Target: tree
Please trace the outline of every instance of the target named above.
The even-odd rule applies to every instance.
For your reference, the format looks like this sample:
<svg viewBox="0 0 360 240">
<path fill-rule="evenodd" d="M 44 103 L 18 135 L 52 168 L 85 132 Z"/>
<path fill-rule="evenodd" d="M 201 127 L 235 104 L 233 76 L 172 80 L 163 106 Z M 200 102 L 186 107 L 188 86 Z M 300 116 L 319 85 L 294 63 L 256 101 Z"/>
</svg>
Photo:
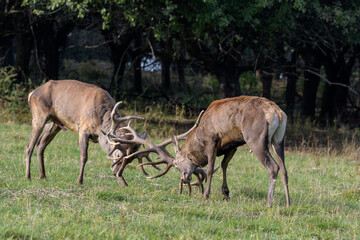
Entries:
<svg viewBox="0 0 360 240">
<path fill-rule="evenodd" d="M 296 15 L 296 20 L 298 24 L 294 35 L 296 46 L 301 54 L 305 64 L 305 75 L 303 111 L 305 115 L 314 116 L 316 94 L 319 81 L 319 77 L 326 80 L 326 84 L 322 99 L 322 104 L 320 116 L 323 121 L 331 121 L 336 118 L 341 119 L 346 106 L 349 82 L 352 67 L 359 53 L 358 48 L 360 41 L 360 30 L 357 26 L 360 19 L 360 4 L 358 1 L 349 0 L 345 1 L 313 1 L 306 5 L 304 14 L 300 13 Z M 326 77 L 321 77 L 320 66 L 324 66 Z"/>
</svg>

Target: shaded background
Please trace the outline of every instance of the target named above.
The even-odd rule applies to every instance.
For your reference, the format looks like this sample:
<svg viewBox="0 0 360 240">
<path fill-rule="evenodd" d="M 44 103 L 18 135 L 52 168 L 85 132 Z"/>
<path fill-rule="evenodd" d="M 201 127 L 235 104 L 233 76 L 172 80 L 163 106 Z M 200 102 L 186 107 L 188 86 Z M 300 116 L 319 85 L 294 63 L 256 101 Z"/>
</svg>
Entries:
<svg viewBox="0 0 360 240">
<path fill-rule="evenodd" d="M 264 1 L 199 0 L 191 1 L 81 1 L 3 0 L 0 4 L 0 82 L 1 107 L 10 108 L 20 103 L 26 105 L 27 92 L 49 79 L 74 79 L 95 84 L 109 91 L 116 100 L 138 100 L 146 105 L 156 102 L 182 106 L 186 114 L 204 108 L 214 99 L 243 95 L 254 95 L 267 97 L 280 105 L 290 117 L 304 116 L 323 124 L 348 124 L 352 127 L 359 127 L 360 121 L 359 45 L 360 41 L 360 2 L 355 0 L 337 1 Z"/>
</svg>

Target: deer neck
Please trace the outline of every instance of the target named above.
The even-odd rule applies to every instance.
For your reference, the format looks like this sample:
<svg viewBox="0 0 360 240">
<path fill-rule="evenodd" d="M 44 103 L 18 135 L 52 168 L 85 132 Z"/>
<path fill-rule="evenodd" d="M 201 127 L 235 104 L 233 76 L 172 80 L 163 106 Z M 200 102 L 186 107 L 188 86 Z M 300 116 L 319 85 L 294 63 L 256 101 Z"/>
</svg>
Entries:
<svg viewBox="0 0 360 240">
<path fill-rule="evenodd" d="M 181 150 L 181 154 L 187 158 L 196 165 L 200 167 L 206 166 L 207 162 L 207 157 L 205 153 L 205 146 L 202 140 L 197 137 L 197 131 L 193 131 L 193 133 L 188 136 Z"/>
<path fill-rule="evenodd" d="M 111 123 L 111 109 L 109 109 L 103 116 L 101 123 L 100 130 L 98 138 L 99 143 L 103 151 L 108 154 L 113 150 L 114 146 L 108 142 L 106 134 L 110 131 Z"/>
</svg>

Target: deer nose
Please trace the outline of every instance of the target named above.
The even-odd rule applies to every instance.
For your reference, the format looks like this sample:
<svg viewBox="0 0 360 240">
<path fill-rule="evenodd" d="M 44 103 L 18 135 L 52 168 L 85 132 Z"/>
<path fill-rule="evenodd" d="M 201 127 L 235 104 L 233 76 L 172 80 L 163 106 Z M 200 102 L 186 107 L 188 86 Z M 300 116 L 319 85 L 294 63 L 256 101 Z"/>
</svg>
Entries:
<svg viewBox="0 0 360 240">
<path fill-rule="evenodd" d="M 186 185 L 186 183 L 190 183 L 192 178 L 190 177 L 192 176 L 186 173 L 184 173 L 182 179 L 183 177 L 183 181 Z"/>
</svg>

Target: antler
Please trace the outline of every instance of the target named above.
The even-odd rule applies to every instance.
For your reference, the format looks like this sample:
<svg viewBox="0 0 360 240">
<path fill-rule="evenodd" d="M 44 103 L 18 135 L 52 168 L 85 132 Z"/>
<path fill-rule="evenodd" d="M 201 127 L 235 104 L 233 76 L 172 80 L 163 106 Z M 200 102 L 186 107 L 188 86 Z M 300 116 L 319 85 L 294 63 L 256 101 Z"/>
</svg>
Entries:
<svg viewBox="0 0 360 240">
<path fill-rule="evenodd" d="M 136 116 L 132 116 L 118 117 L 118 108 L 121 103 L 122 105 L 122 101 L 118 101 L 114 106 L 111 112 L 111 125 L 109 130 L 107 134 L 102 130 L 101 130 L 104 135 L 106 136 L 108 143 L 109 143 L 115 146 L 114 147 L 112 151 L 107 155 L 107 158 L 113 160 L 117 160 L 111 165 L 111 169 L 112 168 L 117 164 L 122 161 L 123 161 L 123 159 L 127 154 L 125 148 L 120 144 L 122 143 L 114 141 L 110 138 L 114 138 L 118 139 L 118 136 L 115 135 L 115 131 L 119 124 L 126 121 L 130 119 L 131 120 L 136 119 L 143 120 L 144 118 Z M 113 157 L 111 156 L 116 149 L 120 150 L 122 154 L 120 157 Z M 127 184 L 125 180 L 121 175 L 117 174 L 117 175 L 123 183 L 125 187 Z"/>
<path fill-rule="evenodd" d="M 173 164 L 174 157 L 166 150 L 166 146 L 172 142 L 170 138 L 161 143 L 157 145 L 145 139 L 141 138 L 135 130 L 131 126 L 132 118 L 126 127 L 122 127 L 121 129 L 126 130 L 130 133 L 128 134 L 134 137 L 130 139 L 119 138 L 110 133 L 110 135 L 115 141 L 124 144 L 133 144 L 131 143 L 141 144 L 147 146 L 148 148 L 144 150 L 138 151 L 127 156 L 125 156 L 121 166 L 117 175 L 121 176 L 123 171 L 125 167 L 132 159 L 137 158 L 139 159 L 139 166 L 144 174 L 147 175 L 147 178 L 156 178 L 165 175 L 169 171 Z M 158 164 L 167 164 L 166 168 L 159 174 L 154 176 L 148 175 L 142 167 L 146 165 L 151 165 L 156 168 Z M 201 118 L 204 112 L 203 110 L 199 115 L 197 121 L 191 129 L 184 133 L 177 136 L 178 139 L 182 140 L 186 138 L 190 133 L 194 129 L 198 126 Z M 161 160 L 156 162 L 151 162 L 149 154 L 153 152 L 158 154 Z M 144 156 L 149 162 L 142 163 L 141 160 Z"/>
<path fill-rule="evenodd" d="M 110 132 L 114 134 L 114 132 L 118 125 L 122 122 L 124 122 L 128 120 L 133 119 L 144 120 L 144 118 L 136 116 L 132 116 L 118 117 L 116 116 L 117 110 L 119 105 L 122 104 L 122 101 L 120 101 L 116 103 L 112 110 L 111 115 L 111 121 L 112 119 L 111 126 L 109 132 L 110 134 Z"/>
<path fill-rule="evenodd" d="M 186 138 L 199 124 L 202 116 L 205 111 L 203 110 L 202 110 L 199 115 L 193 127 L 191 128 L 186 132 L 182 134 L 176 136 L 177 139 L 180 140 L 185 140 Z M 172 139 L 170 138 L 166 140 L 158 145 L 160 147 L 164 147 L 171 143 L 172 143 Z"/>
<path fill-rule="evenodd" d="M 150 162 L 142 163 L 138 166 L 148 165 L 152 165 L 154 166 L 161 163 L 166 163 L 167 165 L 166 169 L 160 174 L 154 177 L 162 176 L 167 173 L 173 164 L 173 158 L 163 147 L 167 146 L 164 143 L 157 145 L 145 139 L 141 138 L 135 130 L 131 127 L 132 119 L 131 119 L 126 127 L 122 127 L 121 129 L 129 131 L 128 135 L 134 136 L 132 139 L 128 139 L 120 138 L 110 133 L 110 135 L 114 140 L 119 142 L 123 144 L 134 144 L 132 143 L 140 144 L 148 146 L 148 149 L 138 151 L 127 156 L 124 159 L 117 175 L 121 176 L 123 171 L 125 167 L 132 159 L 137 158 L 139 159 L 139 163 L 144 156 Z M 152 162 L 148 156 L 152 152 L 157 153 L 162 160 L 158 162 Z M 146 176 L 148 174 L 142 169 L 142 170 Z M 153 178 L 151 175 L 147 178 Z"/>
</svg>

